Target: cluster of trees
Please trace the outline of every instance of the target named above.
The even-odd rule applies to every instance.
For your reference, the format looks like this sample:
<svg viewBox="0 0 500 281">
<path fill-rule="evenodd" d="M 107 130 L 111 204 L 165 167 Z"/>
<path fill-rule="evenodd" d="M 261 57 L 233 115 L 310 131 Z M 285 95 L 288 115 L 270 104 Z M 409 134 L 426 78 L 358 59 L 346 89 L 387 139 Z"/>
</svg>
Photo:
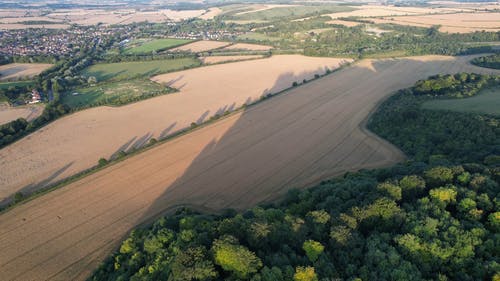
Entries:
<svg viewBox="0 0 500 281">
<path fill-rule="evenodd" d="M 400 91 L 385 102 L 373 116 L 368 125 L 369 129 L 398 146 L 408 155 L 419 161 L 437 161 L 441 158 L 459 162 L 484 162 L 489 155 L 500 155 L 498 143 L 500 139 L 499 117 L 485 116 L 469 113 L 448 112 L 427 110 L 420 107 L 425 100 L 455 97 L 459 98 L 477 93 L 480 89 L 500 84 L 500 76 L 493 76 L 461 73 L 455 75 L 435 76 L 427 80 L 417 82 L 414 87 Z"/>
<path fill-rule="evenodd" d="M 134 230 L 121 246 L 94 274 L 89 280 L 210 280 L 313 281 L 338 279 L 345 280 L 496 280 L 500 277 L 500 265 L 498 261 L 498 234 L 500 230 L 500 150 L 500 120 L 475 114 L 432 112 L 416 108 L 422 100 L 435 98 L 430 88 L 428 94 L 416 93 L 415 88 L 424 84 L 420 81 L 415 87 L 401 92 L 384 103 L 370 124 L 378 134 L 381 127 L 382 135 L 403 148 L 413 161 L 388 168 L 347 174 L 306 190 L 291 190 L 281 202 L 252 208 L 239 214 L 229 209 L 220 215 L 203 215 L 184 209 L 171 216 L 161 218 L 148 228 Z M 437 148 L 420 150 L 419 145 L 437 146 Z M 398 132 L 388 137 L 385 133 L 389 130 Z M 445 123 L 438 127 L 431 125 Z"/>
<path fill-rule="evenodd" d="M 479 66 L 484 67 L 498 69 L 500 69 L 500 53 L 498 53 L 493 55 L 478 57 L 473 59 L 471 62 L 472 63 Z"/>
<path fill-rule="evenodd" d="M 0 101 L 5 100 L 12 104 L 25 104 L 26 100 L 30 99 L 31 95 L 30 96 L 30 91 L 32 88 L 32 86 L 28 85 L 23 86 L 17 85 L 16 86 L 12 86 L 7 88 L 0 88 Z"/>
</svg>

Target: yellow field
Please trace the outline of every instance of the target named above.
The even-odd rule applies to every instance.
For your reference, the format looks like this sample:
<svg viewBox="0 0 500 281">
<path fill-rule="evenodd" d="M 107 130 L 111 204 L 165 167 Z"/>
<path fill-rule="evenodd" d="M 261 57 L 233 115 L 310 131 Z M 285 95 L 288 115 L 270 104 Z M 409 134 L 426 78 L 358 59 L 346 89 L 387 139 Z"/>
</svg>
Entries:
<svg viewBox="0 0 500 281">
<path fill-rule="evenodd" d="M 459 13 L 451 14 L 429 15 L 409 16 L 385 17 L 381 19 L 373 19 L 374 22 L 379 23 L 390 23 L 402 25 L 408 25 L 424 27 L 430 27 L 436 25 L 440 25 L 440 31 L 452 33 L 465 33 L 483 30 L 493 32 L 500 31 L 500 13 L 483 13 L 477 12 L 475 13 Z"/>
</svg>

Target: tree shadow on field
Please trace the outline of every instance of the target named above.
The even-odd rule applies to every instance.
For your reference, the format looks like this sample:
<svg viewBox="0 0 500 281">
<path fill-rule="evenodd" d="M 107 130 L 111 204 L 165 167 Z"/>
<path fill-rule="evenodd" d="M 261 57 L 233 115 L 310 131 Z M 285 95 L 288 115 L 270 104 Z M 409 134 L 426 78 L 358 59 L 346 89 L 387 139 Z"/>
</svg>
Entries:
<svg viewBox="0 0 500 281">
<path fill-rule="evenodd" d="M 314 165 L 316 160 L 341 146 L 347 146 L 350 142 L 345 140 L 346 136 L 332 135 L 332 131 L 318 131 L 316 127 L 320 128 L 325 124 L 313 125 L 317 122 L 329 122 L 328 117 L 335 116 L 335 112 L 325 115 L 323 120 L 317 120 L 318 115 L 310 114 L 316 107 L 323 105 L 331 99 L 331 94 L 327 91 L 319 92 L 309 91 L 315 83 L 322 83 L 322 79 L 335 79 L 330 85 L 339 85 L 344 82 L 336 79 L 333 75 L 314 81 L 309 81 L 317 74 L 324 75 L 326 70 L 321 68 L 311 72 L 298 74 L 286 73 L 277 78 L 273 86 L 266 89 L 261 93 L 261 99 L 267 99 L 254 106 L 247 107 L 243 112 L 228 117 L 188 134 L 186 138 L 209 131 L 215 126 L 224 131 L 221 136 L 214 135 L 204 141 L 204 146 L 197 149 L 195 157 L 174 182 L 164 187 L 165 192 L 152 203 L 137 224 L 148 222 L 179 207 L 186 207 L 205 212 L 215 212 L 230 208 L 240 210 L 265 202 L 274 200 L 284 195 L 292 187 L 307 187 L 333 175 L 354 170 L 340 166 L 327 167 Z M 270 95 L 292 86 L 293 82 L 303 83 L 304 75 L 308 81 L 304 85 L 268 99 Z M 218 109 L 214 114 L 221 116 L 227 111 L 233 110 L 236 104 L 232 104 Z M 362 68 L 355 71 L 373 75 L 374 69 Z M 181 140 L 171 150 L 185 149 Z M 247 97 L 246 104 L 250 103 L 253 98 Z M 167 148 L 171 144 L 165 143 L 163 147 Z M 296 134 L 297 131 L 304 131 L 304 134 Z M 156 154 L 166 150 L 158 149 Z M 367 159 L 372 155 L 367 153 Z"/>
<path fill-rule="evenodd" d="M 72 166 L 74 162 L 71 162 L 63 166 L 46 178 L 42 180 L 35 183 L 30 184 L 24 187 L 17 191 L 25 195 L 30 194 L 36 190 L 41 187 L 44 187 L 50 184 L 54 184 L 54 180 L 67 170 L 68 168 Z M 11 203 L 14 195 L 12 195 L 0 201 L 0 207 L 5 206 Z"/>
</svg>

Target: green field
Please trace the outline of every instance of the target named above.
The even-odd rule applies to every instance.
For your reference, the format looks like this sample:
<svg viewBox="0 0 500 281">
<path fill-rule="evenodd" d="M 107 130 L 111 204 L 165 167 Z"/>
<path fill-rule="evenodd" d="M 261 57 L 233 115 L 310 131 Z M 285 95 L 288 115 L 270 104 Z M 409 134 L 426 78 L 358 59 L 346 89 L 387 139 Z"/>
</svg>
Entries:
<svg viewBox="0 0 500 281">
<path fill-rule="evenodd" d="M 346 12 L 356 10 L 353 8 L 345 6 L 331 5 L 318 5 L 316 6 L 302 6 L 280 7 L 249 13 L 238 15 L 234 15 L 231 19 L 240 20 L 265 20 L 263 21 L 272 20 L 283 19 L 287 18 L 292 19 L 316 15 L 331 13 L 342 12 Z"/>
<path fill-rule="evenodd" d="M 115 80 L 120 80 L 141 77 L 148 77 L 156 74 L 174 71 L 175 70 L 180 70 L 189 67 L 200 65 L 200 61 L 194 58 L 180 58 L 178 59 L 161 60 L 153 61 L 131 62 L 110 63 L 93 65 L 83 71 L 84 76 L 95 76 L 99 82 L 112 79 Z"/>
<path fill-rule="evenodd" d="M 32 81 L 19 81 L 17 82 L 4 82 L 0 83 L 0 89 L 6 89 L 10 87 L 21 86 L 26 86 L 34 84 L 34 82 Z"/>
<path fill-rule="evenodd" d="M 131 46 L 124 50 L 124 54 L 129 54 L 133 55 L 138 54 L 151 54 L 152 52 L 156 52 L 161 51 L 181 45 L 191 42 L 193 40 L 178 39 L 170 38 L 165 39 L 157 39 L 149 41 L 144 39 L 138 39 L 131 43 Z"/>
<path fill-rule="evenodd" d="M 62 102 L 67 105 L 73 108 L 77 108 L 104 105 L 121 105 L 151 97 L 172 92 L 170 89 L 157 83 L 151 81 L 147 79 L 135 79 L 123 81 L 113 82 L 98 84 L 94 86 L 74 89 L 62 96 Z"/>
<path fill-rule="evenodd" d="M 500 88 L 496 88 L 492 89 L 487 89 L 482 91 L 478 95 L 468 98 L 460 99 L 456 99 L 436 100 L 425 102 L 422 106 L 427 109 L 438 110 L 446 110 L 464 112 L 468 112 L 481 113 L 495 115 L 500 115 Z"/>
</svg>

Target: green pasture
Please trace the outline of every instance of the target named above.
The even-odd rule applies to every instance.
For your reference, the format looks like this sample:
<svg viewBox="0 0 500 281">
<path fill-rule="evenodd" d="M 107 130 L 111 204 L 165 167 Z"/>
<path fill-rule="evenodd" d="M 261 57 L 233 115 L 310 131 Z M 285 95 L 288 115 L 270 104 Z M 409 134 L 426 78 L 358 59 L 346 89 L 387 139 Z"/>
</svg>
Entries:
<svg viewBox="0 0 500 281">
<path fill-rule="evenodd" d="M 496 115 L 500 115 L 500 88 L 496 88 L 488 89 L 483 90 L 478 94 L 472 97 L 460 99 L 456 99 L 434 100 L 423 103 L 423 107 L 427 109 L 438 110 L 445 110 L 463 112 L 470 112 L 487 114 Z"/>
<path fill-rule="evenodd" d="M 160 60 L 149 61 L 131 62 L 109 63 L 99 64 L 93 65 L 83 71 L 84 76 L 95 76 L 99 82 L 112 79 L 117 80 L 127 79 L 139 77 L 149 77 L 156 74 L 169 72 L 195 66 L 200 65 L 200 61 L 194 58 L 180 58 L 176 59 Z"/>
<path fill-rule="evenodd" d="M 124 54 L 134 55 L 139 54 L 150 54 L 153 52 L 157 52 L 165 50 L 182 45 L 193 41 L 191 40 L 180 39 L 170 38 L 165 39 L 157 39 L 153 40 L 139 39 L 131 43 L 131 46 L 130 46 L 124 50 Z"/>
</svg>

